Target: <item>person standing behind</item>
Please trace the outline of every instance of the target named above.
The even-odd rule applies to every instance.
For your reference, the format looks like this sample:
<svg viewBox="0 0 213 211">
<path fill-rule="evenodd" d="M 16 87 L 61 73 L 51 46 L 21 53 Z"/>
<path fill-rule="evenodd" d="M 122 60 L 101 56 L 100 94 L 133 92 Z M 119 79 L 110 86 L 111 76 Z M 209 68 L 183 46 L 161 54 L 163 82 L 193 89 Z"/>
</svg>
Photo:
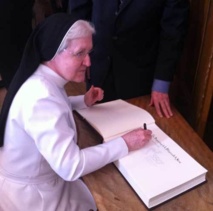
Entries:
<svg viewBox="0 0 213 211">
<path fill-rule="evenodd" d="M 189 4 L 188 0 L 108 0 L 104 1 L 100 0 L 69 0 L 69 12 L 80 18 L 92 21 L 96 29 L 96 34 L 94 37 L 94 51 L 91 57 L 92 65 L 88 74 L 87 85 L 88 89 L 92 85 L 98 86 L 104 89 L 104 101 L 109 101 L 119 98 L 126 99 L 139 96 L 146 95 L 151 93 L 151 98 L 150 105 L 154 105 L 159 116 L 171 117 L 173 114 L 171 110 L 168 92 L 170 84 L 173 79 L 178 61 L 180 57 L 187 28 L 187 20 L 189 9 Z"/>
</svg>

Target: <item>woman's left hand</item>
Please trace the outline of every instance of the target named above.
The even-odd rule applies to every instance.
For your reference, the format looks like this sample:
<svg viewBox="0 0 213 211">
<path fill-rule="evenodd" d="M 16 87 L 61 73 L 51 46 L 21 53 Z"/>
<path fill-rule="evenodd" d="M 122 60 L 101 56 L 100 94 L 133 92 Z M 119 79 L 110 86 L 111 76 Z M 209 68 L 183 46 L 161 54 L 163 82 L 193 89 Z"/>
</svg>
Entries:
<svg viewBox="0 0 213 211">
<path fill-rule="evenodd" d="M 100 101 L 103 99 L 104 92 L 101 88 L 92 86 L 91 87 L 86 93 L 84 99 L 86 105 L 88 106 L 92 106 L 95 102 Z"/>
</svg>

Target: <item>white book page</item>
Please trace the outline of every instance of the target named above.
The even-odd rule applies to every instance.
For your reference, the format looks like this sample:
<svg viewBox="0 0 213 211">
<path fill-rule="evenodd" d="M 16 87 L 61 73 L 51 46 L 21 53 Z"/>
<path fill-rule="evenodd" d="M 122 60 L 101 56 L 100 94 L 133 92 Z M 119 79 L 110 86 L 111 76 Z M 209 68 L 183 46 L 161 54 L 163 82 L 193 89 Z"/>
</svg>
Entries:
<svg viewBox="0 0 213 211">
<path fill-rule="evenodd" d="M 185 190 L 184 184 L 185 184 L 197 177 L 207 172 L 208 171 L 204 168 L 187 153 L 156 125 L 152 124 L 149 129 L 152 130 L 153 134 L 152 140 L 141 149 L 130 153 L 130 154 L 116 162 L 115 163 L 118 168 L 130 183 L 135 185 L 139 192 L 146 195 L 146 197 L 150 199 L 175 188 L 182 185 L 182 189 Z"/>
<path fill-rule="evenodd" d="M 106 103 L 98 104 L 88 108 L 84 109 L 77 110 L 77 112 L 91 124 L 102 136 L 105 141 L 113 137 L 119 136 L 129 131 L 143 126 L 144 122 L 148 125 L 154 123 L 155 121 L 151 115 L 145 110 L 126 102 L 122 100 L 111 101 Z"/>
</svg>

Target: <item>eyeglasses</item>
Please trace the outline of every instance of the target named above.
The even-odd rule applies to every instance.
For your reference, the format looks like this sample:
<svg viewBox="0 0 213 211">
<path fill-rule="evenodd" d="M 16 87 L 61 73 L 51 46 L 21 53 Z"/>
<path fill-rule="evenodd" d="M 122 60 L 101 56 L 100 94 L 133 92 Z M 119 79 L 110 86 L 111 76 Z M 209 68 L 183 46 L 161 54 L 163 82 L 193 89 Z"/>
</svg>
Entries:
<svg viewBox="0 0 213 211">
<path fill-rule="evenodd" d="M 74 53 L 69 51 L 66 49 L 63 50 L 66 51 L 69 53 L 70 53 L 70 55 L 80 60 L 83 60 L 88 54 L 90 57 L 91 52 L 92 54 L 93 49 L 89 51 L 82 50 Z"/>
</svg>

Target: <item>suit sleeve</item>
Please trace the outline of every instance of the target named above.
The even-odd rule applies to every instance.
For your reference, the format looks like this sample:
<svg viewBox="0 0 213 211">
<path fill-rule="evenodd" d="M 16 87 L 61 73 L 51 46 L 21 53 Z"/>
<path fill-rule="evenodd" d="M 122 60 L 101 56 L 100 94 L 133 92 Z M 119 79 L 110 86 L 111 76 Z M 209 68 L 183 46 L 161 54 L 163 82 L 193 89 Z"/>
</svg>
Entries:
<svg viewBox="0 0 213 211">
<path fill-rule="evenodd" d="M 80 19 L 89 20 L 89 21 L 91 20 L 92 12 L 93 1 L 91 0 L 69 0 L 68 11 L 68 12 L 73 14 Z"/>
<path fill-rule="evenodd" d="M 172 81 L 173 77 L 175 73 L 177 63 L 180 57 L 183 45 L 184 39 L 187 29 L 188 22 L 189 4 L 188 0 L 167 0 L 165 6 L 162 17 L 161 22 L 161 31 L 158 57 L 155 74 L 155 79 L 167 81 Z"/>
</svg>

